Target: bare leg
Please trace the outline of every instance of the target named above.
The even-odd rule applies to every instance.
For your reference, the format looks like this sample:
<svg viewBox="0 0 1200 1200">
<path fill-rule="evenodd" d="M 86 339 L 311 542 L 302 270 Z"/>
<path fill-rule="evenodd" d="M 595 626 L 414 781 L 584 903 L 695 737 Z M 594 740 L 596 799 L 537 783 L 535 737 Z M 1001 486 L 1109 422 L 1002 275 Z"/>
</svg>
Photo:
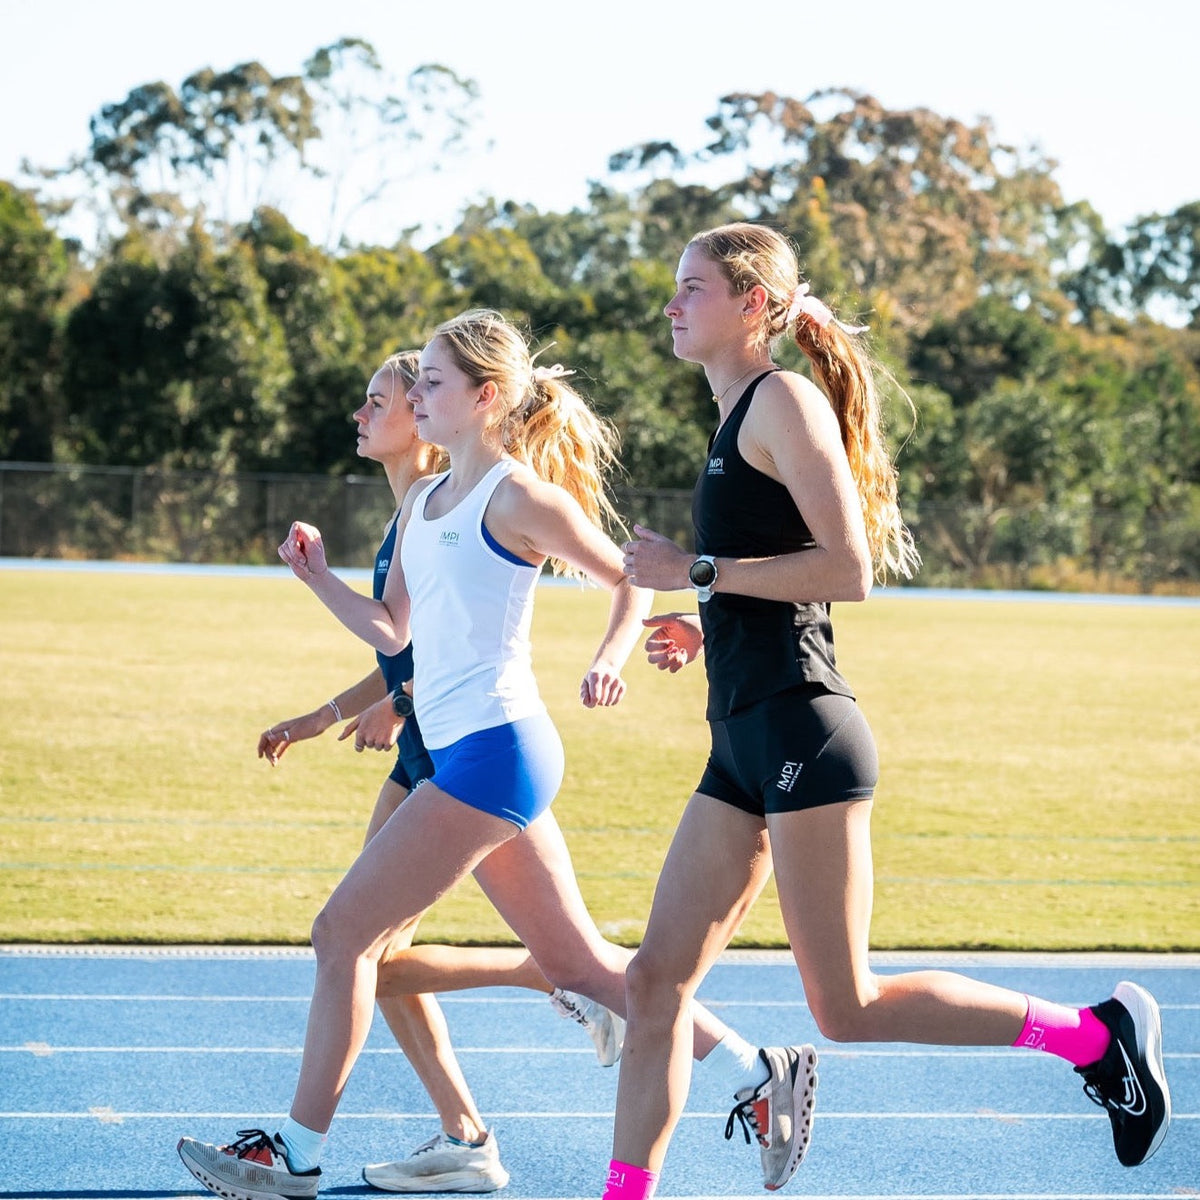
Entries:
<svg viewBox="0 0 1200 1200">
<path fill-rule="evenodd" d="M 434 987 L 404 987 L 396 994 L 376 997 L 378 1006 L 397 1043 L 405 1055 L 437 1111 L 443 1131 L 463 1141 L 477 1142 L 483 1138 L 486 1129 L 454 1052 L 443 1012 L 432 992 Z M 389 778 L 382 785 L 366 834 L 366 843 L 379 831 L 408 795 L 408 791 Z M 388 946 L 387 955 L 406 953 L 417 928 L 419 918 L 404 927 Z"/>
<path fill-rule="evenodd" d="M 612 1158 L 656 1172 L 661 1170 L 670 1138 L 686 1103 L 692 1069 L 688 1049 L 692 1035 L 693 997 L 703 978 L 730 941 L 771 874 L 771 863 L 763 820 L 697 793 L 691 798 L 675 834 L 658 883 L 643 943 L 627 971 L 628 1021 L 619 1082 Z"/>
<path fill-rule="evenodd" d="M 421 785 L 373 836 L 314 922 L 312 939 L 317 958 L 317 977 L 310 1009 L 302 1065 L 290 1115 L 312 1130 L 327 1131 L 351 1070 L 369 1031 L 377 986 L 378 962 L 396 936 L 490 853 L 517 833 L 512 823 L 472 809 L 426 782 Z"/>
<path fill-rule="evenodd" d="M 474 874 L 495 907 L 530 950 L 546 977 L 558 987 L 585 995 L 623 1016 L 627 1009 L 625 971 L 633 952 L 603 939 L 584 903 L 565 842 L 552 812 L 543 813 L 522 835 L 494 851 Z M 690 1046 L 695 1057 L 703 1060 L 730 1029 L 700 1004 L 690 1006 L 695 1031 Z"/>
<path fill-rule="evenodd" d="M 1022 1031 L 1028 1002 L 1023 994 L 946 971 L 927 971 L 881 976 L 872 972 L 867 955 L 873 892 L 873 873 L 870 834 L 871 801 L 857 801 L 767 817 L 783 919 L 811 1011 L 823 1035 L 835 1041 L 896 1041 L 950 1045 L 1011 1045 Z"/>
<path fill-rule="evenodd" d="M 411 992 L 446 992 L 493 986 L 513 986 L 550 994 L 553 989 L 525 947 L 460 947 L 429 944 L 389 950 L 379 969 L 378 995 L 382 1006 L 385 999 Z"/>
</svg>

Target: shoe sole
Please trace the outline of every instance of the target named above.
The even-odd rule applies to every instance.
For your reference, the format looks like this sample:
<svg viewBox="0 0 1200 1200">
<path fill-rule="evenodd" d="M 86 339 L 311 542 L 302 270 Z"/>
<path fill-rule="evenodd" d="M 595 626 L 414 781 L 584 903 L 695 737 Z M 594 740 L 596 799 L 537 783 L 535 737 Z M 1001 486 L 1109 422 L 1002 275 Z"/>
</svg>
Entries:
<svg viewBox="0 0 1200 1200">
<path fill-rule="evenodd" d="M 316 1191 L 302 1195 L 298 1193 L 288 1196 L 281 1192 L 275 1191 L 250 1190 L 237 1187 L 212 1175 L 200 1164 L 189 1159 L 181 1142 L 177 1147 L 177 1151 L 184 1165 L 191 1175 L 207 1189 L 224 1200 L 309 1200 L 317 1195 Z"/>
<path fill-rule="evenodd" d="M 612 1012 L 610 1030 L 611 1036 L 600 1041 L 593 1039 L 599 1063 L 603 1067 L 607 1068 L 616 1065 L 619 1061 L 622 1053 L 625 1028 L 625 1021 L 616 1014 Z"/>
<path fill-rule="evenodd" d="M 495 1179 L 481 1178 L 477 1172 L 451 1172 L 408 1179 L 399 1184 L 379 1182 L 370 1178 L 368 1173 L 372 1168 L 363 1168 L 362 1177 L 369 1186 L 378 1190 L 401 1194 L 415 1194 L 451 1192 L 476 1194 L 493 1192 L 503 1188 L 509 1183 L 509 1174 L 502 1170 L 502 1177 Z"/>
<path fill-rule="evenodd" d="M 1127 981 L 1121 981 L 1112 994 L 1129 1012 L 1132 1017 L 1138 1041 L 1138 1049 L 1146 1062 L 1149 1073 L 1159 1090 L 1164 1110 L 1162 1119 L 1146 1152 L 1138 1162 L 1130 1165 L 1140 1165 L 1148 1160 L 1160 1146 L 1167 1132 L 1171 1118 L 1171 1101 L 1162 1059 L 1161 1018 L 1158 1004 L 1150 993 L 1138 985 Z"/>
<path fill-rule="evenodd" d="M 791 1150 L 783 1177 L 775 1182 L 763 1184 L 767 1191 L 777 1191 L 784 1187 L 794 1176 L 806 1156 L 811 1140 L 815 1103 L 815 1096 L 818 1080 L 816 1050 L 812 1045 L 805 1044 L 799 1047 L 799 1058 L 795 1066 L 792 1085 L 793 1137 Z"/>
</svg>

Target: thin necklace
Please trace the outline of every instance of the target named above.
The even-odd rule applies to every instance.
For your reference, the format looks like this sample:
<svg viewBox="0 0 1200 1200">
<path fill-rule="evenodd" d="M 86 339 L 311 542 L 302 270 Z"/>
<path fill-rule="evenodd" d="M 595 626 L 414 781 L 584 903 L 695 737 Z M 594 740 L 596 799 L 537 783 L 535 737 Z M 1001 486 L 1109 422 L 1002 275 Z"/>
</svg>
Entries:
<svg viewBox="0 0 1200 1200">
<path fill-rule="evenodd" d="M 711 398 L 713 402 L 719 404 L 734 387 L 756 370 L 761 369 L 768 369 L 759 364 L 755 364 L 724 389 L 719 395 L 713 394 Z M 775 364 L 771 363 L 769 369 L 776 369 Z"/>
</svg>

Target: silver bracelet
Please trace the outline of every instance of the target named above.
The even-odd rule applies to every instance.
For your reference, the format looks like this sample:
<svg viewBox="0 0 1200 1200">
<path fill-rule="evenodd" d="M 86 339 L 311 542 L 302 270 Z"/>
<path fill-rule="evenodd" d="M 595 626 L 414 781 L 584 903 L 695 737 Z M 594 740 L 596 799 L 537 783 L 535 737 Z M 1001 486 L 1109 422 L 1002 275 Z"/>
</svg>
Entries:
<svg viewBox="0 0 1200 1200">
<path fill-rule="evenodd" d="M 328 706 L 331 707 L 335 715 L 336 720 L 341 721 L 344 719 L 341 711 L 335 699 L 331 699 L 327 701 Z"/>
</svg>

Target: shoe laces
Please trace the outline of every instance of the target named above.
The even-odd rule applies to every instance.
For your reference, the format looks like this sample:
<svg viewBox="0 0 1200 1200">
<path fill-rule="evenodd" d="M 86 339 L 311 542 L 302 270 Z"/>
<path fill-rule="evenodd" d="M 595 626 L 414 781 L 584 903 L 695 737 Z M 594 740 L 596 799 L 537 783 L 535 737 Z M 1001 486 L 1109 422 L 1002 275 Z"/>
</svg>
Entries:
<svg viewBox="0 0 1200 1200">
<path fill-rule="evenodd" d="M 416 1147 L 408 1157 L 414 1158 L 422 1154 L 439 1148 L 445 1140 L 444 1135 L 439 1133 Z"/>
<path fill-rule="evenodd" d="M 1091 1073 L 1084 1076 L 1085 1081 L 1083 1087 L 1084 1095 L 1098 1106 L 1103 1108 L 1112 1113 L 1120 1113 L 1122 1110 L 1115 1100 L 1109 1095 L 1097 1073 Z"/>
<path fill-rule="evenodd" d="M 753 1134 L 755 1139 L 762 1141 L 762 1137 L 757 1115 L 751 1099 L 737 1103 L 729 1114 L 724 1134 L 725 1140 L 731 1140 L 734 1134 L 735 1120 L 739 1121 L 747 1144 L 751 1144 Z"/>
<path fill-rule="evenodd" d="M 564 991 L 559 993 L 552 998 L 554 1006 L 561 1015 L 568 1018 L 585 1027 L 589 1024 L 589 1019 L 582 1005 L 577 1002 L 572 996 Z"/>
<path fill-rule="evenodd" d="M 1075 1068 L 1084 1080 L 1083 1089 L 1085 1096 L 1098 1106 L 1114 1113 L 1122 1111 L 1110 1094 L 1112 1090 L 1111 1086 L 1106 1086 L 1106 1073 L 1103 1069 L 1103 1060 L 1086 1068 Z"/>
<path fill-rule="evenodd" d="M 272 1137 L 265 1131 L 261 1129 L 238 1130 L 238 1136 L 236 1140 L 224 1148 L 241 1160 L 262 1149 L 267 1149 L 277 1156 L 279 1151 Z"/>
</svg>

